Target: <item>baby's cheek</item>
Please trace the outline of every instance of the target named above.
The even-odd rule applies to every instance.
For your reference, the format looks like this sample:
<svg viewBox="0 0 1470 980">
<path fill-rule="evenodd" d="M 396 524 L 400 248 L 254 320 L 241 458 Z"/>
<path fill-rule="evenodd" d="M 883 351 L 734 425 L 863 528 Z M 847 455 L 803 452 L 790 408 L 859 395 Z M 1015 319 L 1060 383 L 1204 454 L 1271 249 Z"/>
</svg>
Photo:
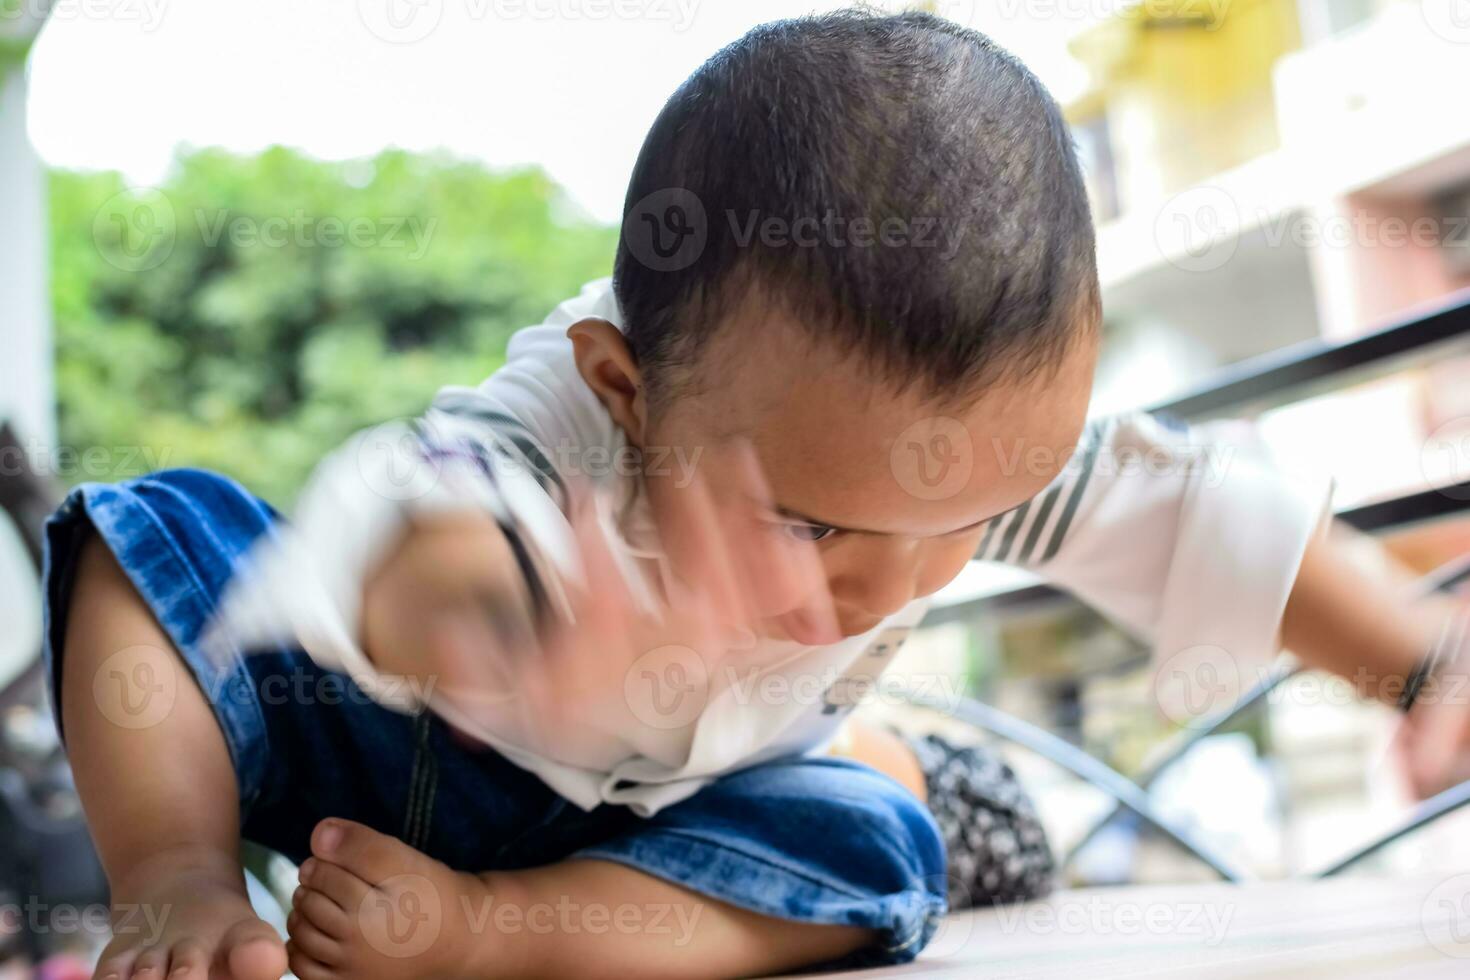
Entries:
<svg viewBox="0 0 1470 980">
<path fill-rule="evenodd" d="M 960 536 L 934 539 L 928 542 L 916 579 L 916 598 L 932 594 L 951 582 L 962 570 L 976 552 L 983 528 Z"/>
</svg>

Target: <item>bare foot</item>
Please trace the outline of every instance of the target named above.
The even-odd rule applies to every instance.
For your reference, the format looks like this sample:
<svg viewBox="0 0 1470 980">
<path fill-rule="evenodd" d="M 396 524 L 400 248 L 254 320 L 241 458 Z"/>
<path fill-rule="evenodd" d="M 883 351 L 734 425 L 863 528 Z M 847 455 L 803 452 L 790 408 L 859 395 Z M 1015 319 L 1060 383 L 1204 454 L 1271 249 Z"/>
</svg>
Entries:
<svg viewBox="0 0 1470 980">
<path fill-rule="evenodd" d="M 247 980 L 280 980 L 288 965 L 284 945 L 274 929 L 253 913 L 239 869 L 182 855 L 161 855 L 133 872 L 131 881 L 114 890 L 113 938 L 99 960 L 94 980 Z"/>
<path fill-rule="evenodd" d="M 491 908 L 504 903 L 492 896 L 488 883 L 473 874 L 456 872 L 398 840 L 348 820 L 323 820 L 312 833 L 312 858 L 303 863 L 288 922 L 290 967 L 301 980 L 370 980 L 411 976 L 425 980 L 466 980 L 517 973 L 514 945 L 508 936 L 492 935 Z"/>
</svg>

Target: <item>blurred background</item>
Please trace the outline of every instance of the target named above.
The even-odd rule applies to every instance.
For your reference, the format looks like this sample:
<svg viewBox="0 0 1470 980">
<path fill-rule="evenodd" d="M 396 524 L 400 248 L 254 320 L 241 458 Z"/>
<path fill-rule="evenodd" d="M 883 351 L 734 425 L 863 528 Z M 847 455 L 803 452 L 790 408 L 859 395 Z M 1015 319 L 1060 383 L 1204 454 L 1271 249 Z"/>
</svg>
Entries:
<svg viewBox="0 0 1470 980">
<path fill-rule="evenodd" d="M 420 411 L 439 385 L 477 382 L 500 364 L 508 336 L 611 268 L 625 181 L 647 126 L 679 81 L 715 50 L 759 22 L 842 5 L 791 0 L 253 0 L 0 0 L 0 414 L 11 440 L 0 452 L 0 600 L 1 784 L 8 810 L 0 850 L 15 855 L 9 894 L 83 903 L 96 891 L 95 870 L 62 859 L 80 853 L 76 811 L 37 689 L 38 612 L 33 523 L 62 487 L 187 464 L 226 471 L 284 509 L 319 456 L 361 426 Z M 986 32 L 1027 61 L 1064 105 L 1084 160 L 1098 228 L 1107 333 L 1095 413 L 1166 404 L 1270 364 L 1372 336 L 1387 325 L 1435 331 L 1435 313 L 1468 302 L 1470 251 L 1470 2 L 1456 0 L 946 0 L 915 4 Z M 1399 821 L 1409 806 L 1387 745 L 1393 714 L 1305 676 L 1202 742 L 1152 787 L 1155 806 L 1251 872 L 1274 877 L 1318 868 Z M 1159 709 L 1145 645 L 1011 569 L 978 564 L 944 594 L 935 624 L 906 648 L 900 674 L 957 677 L 960 689 L 1133 776 L 1190 727 Z M 1464 326 L 1393 356 L 1348 363 L 1309 383 L 1249 390 L 1223 414 L 1250 416 L 1283 462 L 1335 476 L 1338 508 L 1362 508 L 1470 480 L 1470 355 Z M 1212 872 L 1128 816 L 1107 825 L 1066 867 L 1072 882 L 1175 881 Z M 1387 581 L 1407 583 L 1470 552 L 1470 525 L 1463 517 L 1415 514 L 1375 526 L 1356 546 Z M 1112 799 L 1033 752 L 1008 748 L 1064 853 L 1114 807 Z M 1453 816 L 1373 858 L 1378 868 L 1470 867 L 1465 820 Z M 15 914 L 0 918 L 0 943 L 31 956 L 68 943 L 55 927 L 39 943 Z M 862 710 L 982 737 L 954 720 L 880 702 Z M 38 866 L 58 881 L 25 885 Z"/>
</svg>

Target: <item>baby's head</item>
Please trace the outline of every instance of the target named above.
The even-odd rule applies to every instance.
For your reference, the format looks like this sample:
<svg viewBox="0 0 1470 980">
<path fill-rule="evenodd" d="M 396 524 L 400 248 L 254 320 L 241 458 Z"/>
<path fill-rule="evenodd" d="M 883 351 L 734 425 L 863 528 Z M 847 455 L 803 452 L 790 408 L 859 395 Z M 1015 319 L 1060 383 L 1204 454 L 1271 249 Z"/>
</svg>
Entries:
<svg viewBox="0 0 1470 980">
<path fill-rule="evenodd" d="M 1100 317 L 1092 225 L 1079 167 L 1059 108 L 1027 68 L 979 34 L 926 15 L 883 16 L 848 12 L 760 26 L 709 60 L 674 94 L 651 128 L 632 177 L 614 278 L 625 332 L 588 320 L 572 328 L 580 371 L 637 446 L 699 454 L 699 467 L 719 487 L 720 445 L 739 435 L 753 445 L 793 535 L 817 539 L 842 629 L 853 635 L 952 579 L 974 552 L 985 522 L 1033 497 L 1055 477 L 1079 439 L 1090 391 Z"/>
</svg>

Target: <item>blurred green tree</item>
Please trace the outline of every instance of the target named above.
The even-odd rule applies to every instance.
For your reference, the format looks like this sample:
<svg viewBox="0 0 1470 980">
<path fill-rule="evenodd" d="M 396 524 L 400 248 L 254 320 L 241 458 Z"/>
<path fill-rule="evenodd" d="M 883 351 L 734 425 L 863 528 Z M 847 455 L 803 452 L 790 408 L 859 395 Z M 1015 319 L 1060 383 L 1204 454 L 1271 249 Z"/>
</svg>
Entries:
<svg viewBox="0 0 1470 980">
<path fill-rule="evenodd" d="M 199 465 L 227 473 L 279 506 L 287 506 L 315 462 L 354 431 L 385 419 L 418 414 L 444 383 L 475 384 L 501 364 L 508 336 L 610 269 L 617 229 L 593 222 L 538 168 L 498 172 L 445 156 L 389 151 L 365 160 L 329 164 L 277 147 L 253 157 L 196 149 L 180 153 L 168 182 L 151 190 L 129 189 L 117 173 L 52 172 L 50 188 L 60 441 L 74 453 L 61 473 L 70 480 L 118 479 L 161 466 Z"/>
</svg>

